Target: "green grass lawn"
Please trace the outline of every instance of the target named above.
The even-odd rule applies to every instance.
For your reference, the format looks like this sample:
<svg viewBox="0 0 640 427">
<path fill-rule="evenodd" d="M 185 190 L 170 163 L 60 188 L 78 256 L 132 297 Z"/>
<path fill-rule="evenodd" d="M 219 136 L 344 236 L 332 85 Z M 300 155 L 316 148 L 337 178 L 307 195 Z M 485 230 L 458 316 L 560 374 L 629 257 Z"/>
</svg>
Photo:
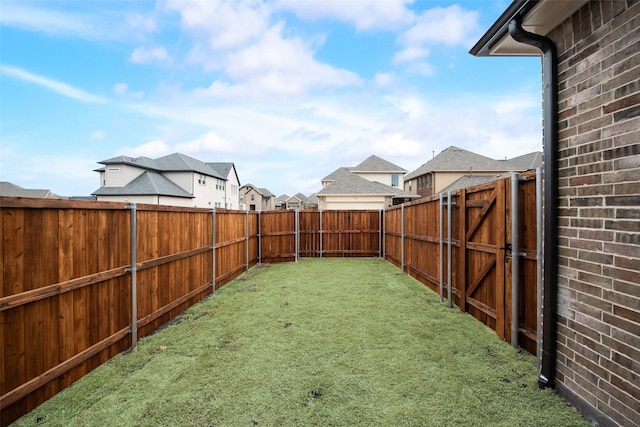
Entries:
<svg viewBox="0 0 640 427">
<path fill-rule="evenodd" d="M 168 426 L 583 426 L 591 425 L 550 390 L 538 391 L 536 363 L 533 355 L 518 353 L 473 317 L 438 302 L 438 295 L 390 264 L 375 258 L 358 259 L 305 259 L 299 262 L 255 267 L 188 311 L 165 329 L 140 341 L 137 353 L 119 355 L 17 421 L 15 425 Z"/>
</svg>

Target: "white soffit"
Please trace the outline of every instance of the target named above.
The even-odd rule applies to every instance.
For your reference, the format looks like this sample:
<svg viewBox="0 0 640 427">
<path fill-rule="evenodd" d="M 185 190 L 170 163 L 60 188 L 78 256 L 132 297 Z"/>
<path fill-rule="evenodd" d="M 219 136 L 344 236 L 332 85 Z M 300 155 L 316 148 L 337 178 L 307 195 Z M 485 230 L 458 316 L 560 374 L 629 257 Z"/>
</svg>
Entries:
<svg viewBox="0 0 640 427">
<path fill-rule="evenodd" d="M 555 28 L 581 8 L 589 0 L 542 0 L 526 15 L 523 21 L 523 28 L 530 32 L 541 35 L 546 36 Z M 536 56 L 540 55 L 540 50 L 532 46 L 517 42 L 509 35 L 507 34 L 491 47 L 490 55 L 494 56 Z"/>
</svg>

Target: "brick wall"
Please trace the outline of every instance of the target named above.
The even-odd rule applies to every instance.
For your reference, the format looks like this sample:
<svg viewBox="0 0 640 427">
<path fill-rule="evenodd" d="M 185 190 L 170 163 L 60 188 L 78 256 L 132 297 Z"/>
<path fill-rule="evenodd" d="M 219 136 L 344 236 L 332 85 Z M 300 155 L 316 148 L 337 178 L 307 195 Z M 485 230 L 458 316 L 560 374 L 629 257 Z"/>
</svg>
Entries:
<svg viewBox="0 0 640 427">
<path fill-rule="evenodd" d="M 640 29 L 640 1 L 630 0 L 596 1 L 592 0 L 550 34 L 558 49 L 559 61 L 559 283 L 557 380 L 558 391 L 573 400 L 577 400 L 603 424 L 640 425 Z"/>
</svg>

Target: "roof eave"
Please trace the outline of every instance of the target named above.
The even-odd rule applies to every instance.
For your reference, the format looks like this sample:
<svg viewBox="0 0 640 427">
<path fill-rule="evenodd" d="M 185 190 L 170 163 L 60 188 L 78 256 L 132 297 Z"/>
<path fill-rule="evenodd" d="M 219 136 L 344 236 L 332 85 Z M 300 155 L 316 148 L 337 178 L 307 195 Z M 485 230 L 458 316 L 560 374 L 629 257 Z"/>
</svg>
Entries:
<svg viewBox="0 0 640 427">
<path fill-rule="evenodd" d="M 561 1 L 551 0 L 514 0 L 511 4 L 472 48 L 469 52 L 475 56 L 539 56 L 540 52 L 537 47 L 524 43 L 520 43 L 511 37 L 508 30 L 509 24 L 514 18 L 519 18 L 523 27 L 528 31 L 545 37 L 555 28 L 568 18 L 590 0 L 565 0 Z"/>
<path fill-rule="evenodd" d="M 515 0 L 495 22 L 489 29 L 472 48 L 469 52 L 475 56 L 491 56 L 491 49 L 498 41 L 508 34 L 508 27 L 509 23 L 514 17 L 518 16 L 522 17 L 528 12 L 537 4 L 539 0 Z"/>
</svg>

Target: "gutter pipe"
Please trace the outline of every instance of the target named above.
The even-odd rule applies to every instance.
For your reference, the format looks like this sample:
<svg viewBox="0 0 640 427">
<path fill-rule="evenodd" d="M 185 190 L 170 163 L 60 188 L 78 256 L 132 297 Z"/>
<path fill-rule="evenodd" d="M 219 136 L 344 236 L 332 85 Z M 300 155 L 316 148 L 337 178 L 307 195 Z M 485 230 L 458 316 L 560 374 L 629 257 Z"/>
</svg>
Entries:
<svg viewBox="0 0 640 427">
<path fill-rule="evenodd" d="M 558 247 L 557 233 L 558 229 L 558 185 L 557 140 L 558 131 L 557 112 L 558 89 L 557 76 L 557 52 L 555 44 L 549 38 L 524 30 L 522 26 L 522 19 L 519 15 L 509 22 L 509 33 L 514 40 L 536 47 L 542 51 L 543 81 L 543 98 L 544 112 L 543 119 L 544 127 L 543 131 L 544 177 L 544 278 L 543 301 L 543 334 L 541 366 L 541 370 L 537 386 L 542 389 L 549 387 L 553 388 L 555 384 L 557 337 L 557 287 L 558 265 L 557 259 Z"/>
</svg>

